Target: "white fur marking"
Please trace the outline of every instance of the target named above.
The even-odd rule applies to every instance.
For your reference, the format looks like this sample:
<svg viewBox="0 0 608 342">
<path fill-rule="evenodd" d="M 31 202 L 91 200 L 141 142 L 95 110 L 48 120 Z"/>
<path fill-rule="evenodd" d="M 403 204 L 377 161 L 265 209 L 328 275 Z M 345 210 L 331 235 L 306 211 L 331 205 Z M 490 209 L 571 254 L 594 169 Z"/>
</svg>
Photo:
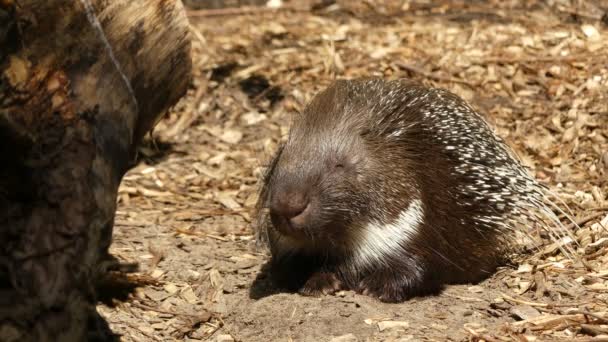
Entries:
<svg viewBox="0 0 608 342">
<path fill-rule="evenodd" d="M 364 229 L 363 236 L 354 255 L 355 264 L 359 266 L 367 267 L 386 262 L 387 258 L 393 256 L 396 250 L 406 245 L 415 235 L 423 221 L 424 213 L 422 202 L 418 199 L 414 199 L 410 204 L 406 210 L 402 211 L 394 223 L 387 224 L 383 224 L 376 222 L 370 222 Z"/>
</svg>

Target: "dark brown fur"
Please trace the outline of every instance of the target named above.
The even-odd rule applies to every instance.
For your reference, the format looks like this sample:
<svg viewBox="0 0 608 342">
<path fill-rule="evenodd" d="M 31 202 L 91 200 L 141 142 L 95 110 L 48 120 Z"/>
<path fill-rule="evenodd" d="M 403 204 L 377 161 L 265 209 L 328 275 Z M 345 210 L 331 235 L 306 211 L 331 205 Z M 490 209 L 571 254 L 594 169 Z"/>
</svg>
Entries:
<svg viewBox="0 0 608 342">
<path fill-rule="evenodd" d="M 436 122 L 424 117 L 423 112 L 437 110 L 433 105 L 449 102 L 460 109 L 470 109 L 463 101 L 448 92 L 424 87 L 408 81 L 359 80 L 355 81 L 338 81 L 319 94 L 294 121 L 288 140 L 277 153 L 266 176 L 260 198 L 261 221 L 260 236 L 269 243 L 272 254 L 272 276 L 279 286 L 306 294 L 331 293 L 341 289 L 350 289 L 391 302 L 402 301 L 412 296 L 438 292 L 445 283 L 476 282 L 491 274 L 502 261 L 504 233 L 499 227 L 479 225 L 475 218 L 493 212 L 503 214 L 493 203 L 473 200 L 473 195 L 463 192 L 458 186 L 474 184 L 475 178 L 467 174 L 459 175 L 454 170 L 459 164 L 458 151 L 447 151 L 435 132 Z M 391 223 L 416 199 L 421 200 L 425 215 L 414 236 L 403 246 L 376 264 L 356 264 L 352 256 L 364 226 L 372 222 Z M 478 137 L 489 144 L 501 144 L 489 130 L 482 127 Z M 481 127 L 486 124 L 478 117 L 469 117 L 473 125 Z"/>
</svg>

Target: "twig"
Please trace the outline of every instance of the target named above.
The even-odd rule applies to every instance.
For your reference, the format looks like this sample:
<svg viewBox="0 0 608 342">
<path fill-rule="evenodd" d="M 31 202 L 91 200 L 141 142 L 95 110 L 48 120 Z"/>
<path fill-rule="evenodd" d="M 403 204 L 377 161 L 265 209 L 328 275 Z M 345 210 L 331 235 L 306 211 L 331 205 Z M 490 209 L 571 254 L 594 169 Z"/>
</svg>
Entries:
<svg viewBox="0 0 608 342">
<path fill-rule="evenodd" d="M 574 308 L 574 307 L 582 305 L 589 304 L 589 302 L 573 303 L 552 303 L 552 304 L 532 302 L 523 300 L 520 300 L 507 295 L 503 293 L 501 293 L 501 294 L 505 300 L 516 303 L 521 304 L 528 305 L 541 308 L 546 308 L 548 309 L 560 307 L 570 307 Z"/>
<path fill-rule="evenodd" d="M 197 232 L 193 232 L 186 230 L 178 228 L 176 228 L 175 231 L 181 234 L 202 237 L 207 237 L 226 242 L 227 241 L 231 241 L 228 239 L 220 236 L 204 233 Z"/>
<path fill-rule="evenodd" d="M 599 212 L 580 219 L 566 226 L 566 229 L 570 230 L 576 227 L 581 227 L 585 224 L 599 217 L 605 216 L 603 212 Z"/>
<path fill-rule="evenodd" d="M 206 17 L 229 16 L 234 15 L 234 16 L 250 14 L 266 13 L 269 12 L 271 13 L 281 11 L 304 12 L 310 11 L 310 9 L 296 6 L 284 6 L 277 8 L 262 6 L 246 6 L 235 8 L 234 7 L 214 9 L 192 10 L 187 11 L 188 17 Z"/>
<path fill-rule="evenodd" d="M 587 53 L 583 53 L 579 54 L 566 56 L 543 56 L 521 57 L 491 57 L 481 60 L 473 61 L 473 63 L 479 64 L 502 63 L 523 63 L 546 62 L 567 62 L 574 61 L 585 58 L 591 58 L 595 56 Z"/>
<path fill-rule="evenodd" d="M 508 301 L 531 306 L 542 307 L 548 307 L 549 305 L 550 304 L 543 303 L 539 303 L 527 301 L 516 299 L 507 295 L 503 293 L 501 293 L 502 297 Z"/>
<path fill-rule="evenodd" d="M 446 77 L 429 72 L 425 70 L 412 65 L 400 62 L 397 62 L 393 64 L 400 69 L 408 71 L 419 74 L 426 77 L 437 81 L 450 82 L 464 84 L 472 88 L 475 88 L 475 86 L 469 82 L 464 80 L 451 77 Z"/>
<path fill-rule="evenodd" d="M 598 320 L 603 324 L 604 324 L 608 323 L 608 319 L 598 314 L 594 313 L 584 310 L 577 309 L 575 313 L 583 314 L 583 315 L 592 317 Z"/>
<path fill-rule="evenodd" d="M 495 338 L 485 334 L 480 334 L 476 332 L 473 329 L 466 327 L 463 329 L 466 331 L 470 334 L 475 338 L 477 339 L 477 341 L 481 340 L 489 342 L 501 342 L 501 341 Z"/>
</svg>

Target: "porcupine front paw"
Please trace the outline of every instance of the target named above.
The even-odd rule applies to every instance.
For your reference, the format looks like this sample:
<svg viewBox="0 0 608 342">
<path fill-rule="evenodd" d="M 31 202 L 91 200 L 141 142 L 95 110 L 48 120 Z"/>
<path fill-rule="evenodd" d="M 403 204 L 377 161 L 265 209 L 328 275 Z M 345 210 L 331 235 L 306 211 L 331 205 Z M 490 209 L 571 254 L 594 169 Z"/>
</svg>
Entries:
<svg viewBox="0 0 608 342">
<path fill-rule="evenodd" d="M 355 290 L 360 294 L 377 298 L 382 302 L 393 303 L 402 302 L 415 296 L 436 292 L 438 288 L 433 284 L 424 284 L 418 279 L 414 279 L 403 276 L 392 274 L 389 272 L 382 272 L 380 273 L 375 273 L 366 277 L 359 282 L 359 287 Z"/>
<path fill-rule="evenodd" d="M 390 282 L 384 283 L 382 281 L 372 278 L 366 278 L 360 282 L 356 292 L 366 296 L 370 296 L 378 299 L 383 302 L 400 302 L 404 301 L 407 297 L 404 288 L 398 284 L 394 282 Z"/>
<path fill-rule="evenodd" d="M 322 294 L 326 295 L 329 294 L 333 294 L 338 291 L 342 289 L 343 284 L 334 273 L 330 272 L 314 272 L 299 291 L 300 294 L 308 296 L 316 296 Z"/>
</svg>

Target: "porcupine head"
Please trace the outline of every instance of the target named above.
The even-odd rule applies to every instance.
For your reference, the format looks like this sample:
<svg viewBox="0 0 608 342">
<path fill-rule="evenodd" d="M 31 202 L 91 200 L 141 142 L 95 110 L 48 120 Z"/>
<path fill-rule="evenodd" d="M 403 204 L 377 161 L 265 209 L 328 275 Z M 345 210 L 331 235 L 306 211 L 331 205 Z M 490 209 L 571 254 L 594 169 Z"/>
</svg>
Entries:
<svg viewBox="0 0 608 342">
<path fill-rule="evenodd" d="M 265 176 L 258 206 L 260 213 L 259 236 L 269 244 L 271 252 L 271 275 L 277 286 L 310 295 L 349 289 L 390 302 L 402 301 L 412 296 L 438 292 L 444 284 L 477 282 L 491 274 L 512 248 L 516 230 L 550 211 L 543 203 L 544 194 L 537 182 L 526 173 L 507 147 L 492 131 L 485 121 L 461 99 L 448 91 L 429 88 L 406 80 L 386 81 L 376 79 L 337 81 L 316 96 L 293 122 L 286 142 L 279 148 Z"/>
</svg>

